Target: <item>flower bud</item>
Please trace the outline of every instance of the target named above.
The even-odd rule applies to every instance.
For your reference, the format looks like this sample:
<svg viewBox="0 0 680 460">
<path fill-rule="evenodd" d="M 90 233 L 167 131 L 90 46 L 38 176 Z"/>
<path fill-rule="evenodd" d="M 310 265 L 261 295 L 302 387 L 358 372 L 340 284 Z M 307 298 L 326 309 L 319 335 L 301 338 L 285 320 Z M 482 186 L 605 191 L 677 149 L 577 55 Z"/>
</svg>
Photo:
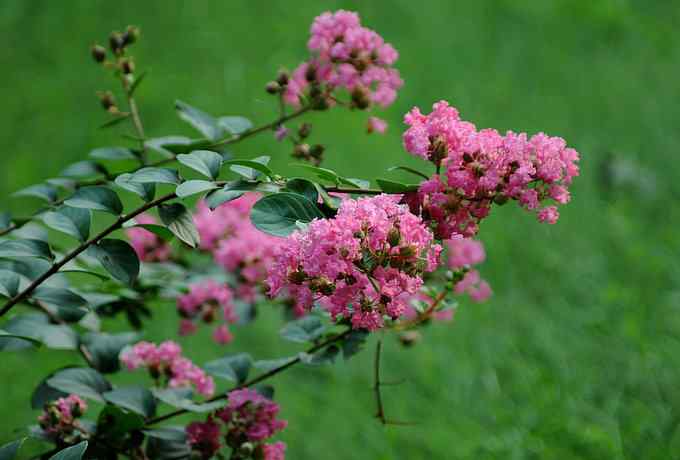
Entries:
<svg viewBox="0 0 680 460">
<path fill-rule="evenodd" d="M 421 334 L 417 331 L 406 331 L 399 334 L 399 340 L 404 347 L 410 347 L 414 345 L 421 340 Z"/>
<path fill-rule="evenodd" d="M 351 97 L 353 106 L 361 110 L 367 109 L 370 105 L 370 96 L 368 90 L 364 87 L 358 84 L 352 92 Z"/>
<path fill-rule="evenodd" d="M 309 123 L 303 123 L 298 130 L 298 134 L 301 139 L 304 139 L 308 137 L 311 133 L 312 125 Z"/>
<path fill-rule="evenodd" d="M 134 67 L 134 62 L 130 59 L 126 59 L 122 61 L 120 66 L 123 73 L 126 74 L 132 74 L 134 71 L 135 65 Z"/>
<path fill-rule="evenodd" d="M 126 30 L 122 37 L 123 39 L 123 46 L 130 45 L 134 43 L 138 40 L 140 33 L 139 28 L 135 26 L 129 25 Z"/>
<path fill-rule="evenodd" d="M 287 85 L 289 81 L 289 75 L 287 71 L 281 70 L 278 74 L 276 80 L 277 83 L 282 87 Z"/>
<path fill-rule="evenodd" d="M 215 308 L 211 307 L 209 307 L 205 309 L 203 313 L 202 318 L 204 322 L 209 324 L 213 322 L 215 320 L 216 312 Z"/>
<path fill-rule="evenodd" d="M 303 144 L 299 144 L 295 146 L 293 153 L 293 156 L 297 158 L 305 159 L 309 158 L 310 150 L 310 148 L 308 144 L 304 143 Z"/>
<path fill-rule="evenodd" d="M 311 157 L 320 161 L 322 159 L 325 148 L 324 146 L 319 144 L 314 144 L 316 145 L 312 146 L 309 152 L 310 157 Z"/>
<path fill-rule="evenodd" d="M 108 111 L 115 111 L 116 107 L 116 103 L 114 95 L 109 91 L 99 92 L 97 94 L 100 100 L 100 102 L 103 108 Z"/>
<path fill-rule="evenodd" d="M 405 258 L 409 258 L 413 257 L 417 255 L 417 250 L 414 246 L 410 246 L 400 247 L 399 250 L 399 254 L 400 256 Z"/>
<path fill-rule="evenodd" d="M 401 235 L 400 230 L 394 227 L 389 230 L 387 238 L 389 243 L 392 247 L 398 246 L 401 240 Z"/>
<path fill-rule="evenodd" d="M 317 77 L 316 67 L 312 65 L 309 65 L 306 70 L 305 74 L 305 78 L 309 83 L 316 81 Z"/>
<path fill-rule="evenodd" d="M 506 195 L 500 194 L 494 195 L 493 202 L 498 205 L 503 205 L 507 203 L 509 199 Z"/>
<path fill-rule="evenodd" d="M 271 81 L 266 84 L 265 89 L 267 93 L 272 94 L 276 94 L 280 92 L 281 88 L 280 84 L 275 81 Z"/>
<path fill-rule="evenodd" d="M 294 272 L 291 272 L 288 276 L 288 280 L 293 284 L 299 285 L 306 281 L 308 277 L 306 273 L 304 271 L 298 270 Z"/>
<path fill-rule="evenodd" d="M 109 38 L 109 45 L 112 52 L 117 55 L 122 54 L 125 44 L 123 36 L 120 32 L 112 32 Z"/>
<path fill-rule="evenodd" d="M 91 54 L 96 63 L 102 63 L 106 58 L 106 49 L 103 47 L 99 45 L 93 45 L 91 49 Z"/>
</svg>

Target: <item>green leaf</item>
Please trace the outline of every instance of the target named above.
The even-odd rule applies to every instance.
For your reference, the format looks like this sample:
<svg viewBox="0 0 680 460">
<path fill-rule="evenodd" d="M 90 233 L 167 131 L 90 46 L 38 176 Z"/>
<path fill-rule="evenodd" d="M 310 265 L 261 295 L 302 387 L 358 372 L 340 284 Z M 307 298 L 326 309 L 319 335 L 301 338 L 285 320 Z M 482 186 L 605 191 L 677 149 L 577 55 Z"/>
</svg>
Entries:
<svg viewBox="0 0 680 460">
<path fill-rule="evenodd" d="M 98 416 L 96 431 L 98 437 L 113 441 L 120 440 L 124 438 L 133 431 L 138 430 L 144 427 L 144 418 L 138 414 L 125 410 L 113 405 L 107 404 Z"/>
<path fill-rule="evenodd" d="M 213 411 L 224 406 L 224 401 L 217 401 L 205 403 L 196 403 L 191 400 L 191 390 L 185 389 L 154 389 L 152 391 L 155 397 L 165 403 L 177 408 L 184 409 L 191 412 L 204 413 Z"/>
<path fill-rule="evenodd" d="M 404 184 L 399 182 L 393 181 L 387 179 L 377 178 L 376 182 L 382 191 L 386 193 L 391 193 L 395 194 L 402 193 L 413 192 L 418 190 L 419 185 L 415 184 Z"/>
<path fill-rule="evenodd" d="M 0 295 L 11 298 L 17 295 L 19 291 L 20 282 L 20 278 L 18 274 L 12 271 L 4 269 L 0 269 Z"/>
<path fill-rule="evenodd" d="M 42 341 L 38 340 L 33 337 L 11 333 L 0 329 L 0 338 L 12 338 L 26 341 L 32 344 L 38 346 L 42 346 Z"/>
<path fill-rule="evenodd" d="M 85 160 L 70 165 L 59 174 L 62 176 L 77 178 L 85 178 L 105 174 L 106 170 L 103 166 L 95 162 L 89 160 Z"/>
<path fill-rule="evenodd" d="M 270 400 L 273 400 L 274 394 L 274 387 L 270 385 L 264 384 L 258 384 L 253 387 L 253 389 L 261 395 Z"/>
<path fill-rule="evenodd" d="M 58 197 L 58 193 L 56 188 L 50 185 L 46 184 L 37 184 L 25 188 L 14 193 L 13 196 L 29 196 L 38 198 L 43 200 L 49 203 L 52 203 L 56 201 Z"/>
<path fill-rule="evenodd" d="M 303 196 L 295 193 L 278 193 L 266 196 L 256 202 L 251 211 L 251 220 L 256 228 L 264 232 L 272 235 L 285 237 L 292 233 L 298 229 L 297 222 L 308 223 L 317 218 L 324 218 L 323 214 L 319 210 L 316 205 Z"/>
<path fill-rule="evenodd" d="M 85 398 L 101 402 L 105 402 L 102 394 L 111 390 L 111 384 L 97 371 L 93 369 L 84 367 L 73 367 L 60 370 L 53 376 L 47 380 L 47 384 L 51 387 L 65 393 L 73 393 Z"/>
<path fill-rule="evenodd" d="M 99 124 L 99 129 L 104 129 L 117 125 L 122 122 L 130 118 L 131 114 L 129 113 L 122 113 L 124 114 L 119 114 L 108 120 L 100 125 Z"/>
<path fill-rule="evenodd" d="M 174 203 L 167 205 L 159 205 L 158 210 L 160 219 L 176 237 L 185 243 L 194 248 L 198 246 L 200 241 L 198 233 L 195 226 L 191 215 L 185 206 L 180 203 Z"/>
<path fill-rule="evenodd" d="M 54 325 L 50 324 L 48 319 L 44 314 L 35 313 L 33 314 L 24 314 L 15 316 L 2 326 L 3 330 L 10 334 L 15 335 L 29 337 L 41 342 L 46 346 L 53 349 L 73 350 L 77 348 L 78 344 L 78 337 L 71 327 L 64 325 Z M 0 337 L 0 350 L 5 351 L 10 351 L 19 350 L 31 347 L 31 344 L 19 339 L 7 337 Z"/>
<path fill-rule="evenodd" d="M 187 460 L 192 458 L 192 451 L 186 440 L 180 441 L 164 439 L 156 437 L 149 437 L 146 448 L 146 454 L 147 458 L 157 460 Z"/>
<path fill-rule="evenodd" d="M 78 444 L 64 449 L 52 456 L 49 460 L 81 460 L 88 446 L 88 441 L 83 441 Z"/>
<path fill-rule="evenodd" d="M 122 147 L 103 147 L 92 150 L 89 155 L 90 157 L 95 159 L 112 160 L 122 160 L 137 159 L 137 157 L 130 149 Z"/>
<path fill-rule="evenodd" d="M 120 363 L 119 354 L 124 347 L 132 343 L 138 339 L 139 335 L 133 332 L 114 334 L 92 332 L 85 335 L 83 342 L 90 353 L 95 368 L 103 373 L 110 373 L 117 372 L 120 368 Z"/>
<path fill-rule="evenodd" d="M 96 210 L 106 212 L 115 215 L 120 215 L 123 210 L 123 206 L 117 194 L 110 188 L 103 186 L 90 186 L 78 189 L 73 196 L 63 203 L 69 206 L 76 208 L 82 208 Z"/>
<path fill-rule="evenodd" d="M 188 167 L 213 180 L 216 180 L 219 175 L 223 161 L 223 157 L 219 154 L 208 150 L 198 150 L 190 153 L 177 155 L 177 160 L 181 163 Z"/>
<path fill-rule="evenodd" d="M 129 90 L 129 94 L 132 96 L 135 92 L 146 76 L 149 72 L 150 71 L 146 70 L 137 75 L 133 82 L 130 86 Z"/>
<path fill-rule="evenodd" d="M 43 220 L 46 225 L 51 228 L 74 237 L 81 242 L 87 241 L 90 232 L 91 212 L 89 209 L 76 208 L 67 206 L 64 206 L 53 212 L 48 212 L 43 215 Z"/>
<path fill-rule="evenodd" d="M 246 353 L 241 353 L 231 356 L 226 356 L 222 358 L 205 363 L 204 366 L 205 371 L 214 376 L 223 378 L 240 383 L 246 382 L 252 363 L 252 359 L 250 355 Z"/>
<path fill-rule="evenodd" d="M 128 180 L 132 182 L 143 183 L 163 183 L 176 185 L 180 183 L 181 180 L 177 171 L 169 168 L 147 167 L 139 170 L 132 174 L 132 175 Z"/>
<path fill-rule="evenodd" d="M 319 318 L 315 316 L 309 315 L 293 321 L 289 322 L 281 329 L 280 334 L 282 338 L 295 342 L 305 343 L 306 342 L 312 342 L 321 336 L 325 332 L 325 327 Z"/>
<path fill-rule="evenodd" d="M 258 360 L 253 363 L 253 367 L 254 367 L 264 372 L 267 372 L 272 370 L 286 365 L 291 363 L 297 359 L 297 357 L 287 357 L 278 359 L 266 360 Z"/>
<path fill-rule="evenodd" d="M 299 353 L 300 361 L 305 364 L 315 366 L 334 363 L 336 358 L 340 351 L 338 347 L 334 345 L 330 345 L 316 352 L 311 354 L 305 352 Z"/>
<path fill-rule="evenodd" d="M 361 179 L 353 178 L 349 178 L 339 177 L 341 183 L 362 189 L 366 189 L 370 188 L 370 181 Z"/>
<path fill-rule="evenodd" d="M 323 180 L 327 181 L 332 182 L 337 185 L 341 182 L 341 178 L 336 172 L 329 169 L 325 168 L 318 167 L 306 164 L 292 164 L 292 166 L 299 167 L 303 168 L 313 173 L 318 177 Z"/>
<path fill-rule="evenodd" d="M 132 285 L 139 275 L 140 263 L 136 253 L 132 247 L 126 242 L 118 239 L 104 239 L 92 246 L 88 250 L 88 254 L 97 259 L 102 265 L 112 276 L 125 284 Z"/>
<path fill-rule="evenodd" d="M 184 427 L 180 426 L 167 426 L 154 429 L 141 430 L 143 433 L 149 437 L 159 439 L 170 441 L 173 441 L 181 443 L 185 443 L 187 439 L 186 431 Z"/>
<path fill-rule="evenodd" d="M 133 176 L 129 173 L 125 173 L 115 177 L 115 184 L 119 187 L 131 192 L 139 196 L 146 202 L 152 201 L 155 194 L 155 183 L 142 183 L 134 182 L 131 180 Z"/>
<path fill-rule="evenodd" d="M 58 270 L 60 274 L 65 274 L 69 273 L 74 274 L 82 274 L 92 276 L 97 278 L 103 281 L 109 281 L 110 277 L 96 272 L 84 269 L 66 269 L 62 270 Z"/>
<path fill-rule="evenodd" d="M 60 288 L 44 286 L 40 286 L 35 289 L 31 295 L 32 299 L 46 303 L 46 304 L 58 307 L 58 316 L 68 322 L 76 322 L 86 315 L 88 311 L 86 300 L 77 294 L 65 288 Z"/>
<path fill-rule="evenodd" d="M 211 210 L 215 209 L 224 203 L 229 202 L 241 197 L 246 192 L 240 191 L 236 191 L 221 189 L 212 192 L 207 195 L 205 199 L 206 203 Z"/>
<path fill-rule="evenodd" d="M 316 187 L 314 183 L 306 179 L 300 178 L 295 178 L 287 180 L 285 188 L 281 191 L 296 193 L 303 196 L 309 200 L 310 202 L 315 203 L 318 201 L 318 192 Z"/>
<path fill-rule="evenodd" d="M 21 438 L 21 439 L 11 442 L 0 447 L 0 460 L 13 460 L 16 456 L 18 452 L 26 438 Z"/>
<path fill-rule="evenodd" d="M 273 176 L 273 172 L 267 165 L 270 160 L 270 156 L 262 156 L 248 160 L 230 160 L 224 163 L 232 165 L 230 170 L 250 180 L 255 180 L 262 174 L 263 174 L 270 178 Z"/>
<path fill-rule="evenodd" d="M 341 347 L 344 359 L 348 359 L 352 356 L 358 353 L 363 347 L 369 334 L 368 332 L 361 330 L 352 330 L 349 334 L 341 343 Z"/>
<path fill-rule="evenodd" d="M 142 224 L 138 223 L 133 219 L 123 224 L 123 228 L 142 228 L 154 234 L 160 238 L 165 241 L 171 241 L 174 237 L 173 233 L 165 227 L 157 224 Z"/>
<path fill-rule="evenodd" d="M 206 137 L 212 140 L 217 140 L 220 134 L 220 129 L 215 118 L 208 114 L 179 100 L 175 101 L 175 107 L 181 119 L 187 122 Z"/>
<path fill-rule="evenodd" d="M 51 387 L 47 383 L 47 381 L 62 369 L 60 369 L 50 374 L 42 380 L 34 390 L 31 396 L 31 409 L 43 409 L 48 402 L 53 401 L 61 397 L 67 396 L 67 394 Z"/>
<path fill-rule="evenodd" d="M 66 178 L 51 178 L 46 180 L 47 183 L 56 187 L 71 191 L 76 187 L 76 181 Z"/>
<path fill-rule="evenodd" d="M 0 230 L 8 229 L 11 224 L 11 215 L 9 212 L 3 211 L 5 212 L 0 212 Z"/>
<path fill-rule="evenodd" d="M 102 393 L 102 397 L 108 402 L 148 418 L 155 414 L 156 404 L 154 397 L 148 389 L 140 386 L 129 386 L 118 388 L 109 392 Z"/>
<path fill-rule="evenodd" d="M 429 177 L 425 174 L 413 168 L 406 166 L 395 166 L 393 167 L 388 168 L 388 171 L 392 172 L 390 171 L 400 170 L 408 172 L 429 181 Z"/>
<path fill-rule="evenodd" d="M 218 186 L 213 182 L 202 180 L 189 180 L 181 184 L 176 188 L 175 192 L 178 197 L 183 198 L 196 194 L 201 193 L 218 188 Z"/>
<path fill-rule="evenodd" d="M 44 259 L 48 260 L 52 260 L 54 256 L 53 255 L 48 244 L 44 241 L 33 239 L 23 239 L 19 240 L 10 240 L 0 241 L 0 258 L 15 257 L 27 257 Z"/>
<path fill-rule="evenodd" d="M 219 127 L 233 135 L 239 135 L 251 129 L 252 129 L 253 125 L 251 121 L 245 117 L 237 116 L 222 116 L 217 120 Z"/>
</svg>

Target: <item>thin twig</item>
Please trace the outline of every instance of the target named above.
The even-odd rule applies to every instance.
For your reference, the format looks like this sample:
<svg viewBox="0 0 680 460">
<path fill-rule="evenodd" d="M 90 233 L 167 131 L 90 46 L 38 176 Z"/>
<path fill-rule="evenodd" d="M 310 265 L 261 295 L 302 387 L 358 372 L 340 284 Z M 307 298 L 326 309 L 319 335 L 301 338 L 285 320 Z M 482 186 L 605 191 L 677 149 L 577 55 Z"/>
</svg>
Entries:
<svg viewBox="0 0 680 460">
<path fill-rule="evenodd" d="M 413 319 L 397 323 L 394 327 L 395 330 L 400 331 L 412 328 L 421 323 L 431 318 L 432 315 L 441 302 L 443 301 L 448 293 L 445 289 L 434 299 L 428 308 Z"/>
<path fill-rule="evenodd" d="M 137 133 L 139 139 L 141 154 L 141 161 L 142 165 L 146 165 L 147 161 L 146 154 L 146 146 L 145 142 L 146 138 L 144 129 L 136 102 L 133 95 L 129 80 L 125 74 L 121 74 L 121 83 L 127 99 L 133 125 Z"/>
<path fill-rule="evenodd" d="M 381 393 L 380 368 L 380 362 L 382 347 L 382 340 L 380 337 L 377 341 L 374 359 L 374 387 L 373 387 L 376 400 L 377 409 L 376 416 L 384 426 L 387 422 L 385 416 Z"/>
</svg>

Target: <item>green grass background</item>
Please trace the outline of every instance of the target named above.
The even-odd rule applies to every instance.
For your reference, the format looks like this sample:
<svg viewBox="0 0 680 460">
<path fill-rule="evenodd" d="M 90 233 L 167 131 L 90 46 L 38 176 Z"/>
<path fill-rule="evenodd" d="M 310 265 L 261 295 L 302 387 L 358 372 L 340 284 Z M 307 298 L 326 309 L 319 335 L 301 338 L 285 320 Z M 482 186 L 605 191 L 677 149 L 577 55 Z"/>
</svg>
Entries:
<svg viewBox="0 0 680 460">
<path fill-rule="evenodd" d="M 3 208 L 22 214 L 38 203 L 9 196 L 12 191 L 57 174 L 66 164 L 83 158 L 93 147 L 121 144 L 120 130 L 98 131 L 104 117 L 93 93 L 115 86 L 89 58 L 88 45 L 131 23 L 141 26 L 144 38 L 134 50 L 140 69 L 151 69 L 137 96 L 149 135 L 193 134 L 172 112 L 175 97 L 217 114 L 246 115 L 258 124 L 273 120 L 277 107 L 261 89 L 281 65 L 292 67 L 304 58 L 309 22 L 322 10 L 342 8 L 359 10 L 364 23 L 378 31 L 400 51 L 398 66 L 406 83 L 396 103 L 382 115 L 391 123 L 386 137 L 364 135 L 364 115 L 339 110 L 312 114 L 316 139 L 328 145 L 327 166 L 350 176 L 377 177 L 393 164 L 422 165 L 401 149 L 402 114 L 416 104 L 426 110 L 436 100 L 447 99 L 478 126 L 561 135 L 582 154 L 582 175 L 574 184 L 573 197 L 556 226 L 538 225 L 533 217 L 511 205 L 495 210 L 479 235 L 487 246 L 488 260 L 481 270 L 496 291 L 492 301 L 478 306 L 463 302 L 454 322 L 429 328 L 419 346 L 405 350 L 389 335 L 384 358 L 384 377 L 408 381 L 384 391 L 389 416 L 417 423 L 408 427 L 381 427 L 373 418 L 370 349 L 355 359 L 324 369 L 298 368 L 276 378 L 277 397 L 290 424 L 280 438 L 289 444 L 289 459 L 680 459 L 680 360 L 679 167 L 676 159 L 680 140 L 680 46 L 677 35 L 680 5 L 665 0 L 389 1 L 340 2 L 320 1 L 40 1 L 6 0 L 0 3 L 0 23 L 4 44 L 0 49 L 0 194 Z M 1 356 L 0 443 L 17 437 L 15 429 L 35 421 L 27 401 L 35 383 L 50 370 L 78 359 L 75 355 L 46 350 Z M 279 313 L 264 311 L 256 325 L 241 329 L 228 351 L 247 349 L 260 359 L 279 356 L 296 349 L 278 339 Z M 237 145 L 235 153 L 243 157 L 272 154 L 275 167 L 287 172 L 289 148 L 266 135 Z M 146 337 L 155 340 L 175 335 L 176 319 L 171 305 L 155 305 L 156 317 Z M 200 335 L 182 341 L 188 354 L 201 363 L 225 352 Z M 629 181 L 604 182 L 601 167 L 611 153 L 616 162 L 633 165 Z"/>
</svg>

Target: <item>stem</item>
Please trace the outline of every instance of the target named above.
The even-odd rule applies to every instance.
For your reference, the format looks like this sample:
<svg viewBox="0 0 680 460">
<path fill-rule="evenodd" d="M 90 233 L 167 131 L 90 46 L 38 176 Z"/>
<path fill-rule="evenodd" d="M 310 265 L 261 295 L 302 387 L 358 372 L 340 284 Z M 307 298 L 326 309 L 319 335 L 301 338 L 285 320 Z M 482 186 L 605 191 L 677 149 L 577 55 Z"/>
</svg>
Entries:
<svg viewBox="0 0 680 460">
<path fill-rule="evenodd" d="M 364 189 L 352 188 L 330 187 L 323 187 L 328 192 L 341 193 L 354 194 L 377 195 L 385 193 L 386 194 L 390 193 L 377 189 Z M 396 194 L 402 194 L 401 192 Z"/>
<path fill-rule="evenodd" d="M 227 398 L 230 392 L 235 390 L 252 386 L 278 374 L 288 368 L 293 366 L 302 360 L 299 356 L 284 364 L 259 375 L 250 380 L 239 385 L 225 393 L 217 395 L 207 400 L 207 402 L 211 402 Z M 335 335 L 305 351 L 310 354 L 320 350 L 330 345 L 343 339 L 351 333 L 351 328 L 343 332 Z M 153 425 L 174 417 L 189 412 L 185 409 L 180 409 L 152 419 L 146 422 L 146 426 Z"/>
<path fill-rule="evenodd" d="M 445 298 L 448 292 L 445 290 L 434 299 L 429 307 L 415 318 L 411 320 L 402 322 L 395 325 L 394 329 L 398 331 L 409 329 L 417 325 L 430 318 L 432 314 L 438 306 Z"/>
<path fill-rule="evenodd" d="M 137 105 L 130 88 L 129 80 L 125 74 L 121 74 L 121 81 L 127 100 L 132 122 L 137 133 L 137 137 L 139 138 L 141 153 L 141 162 L 143 166 L 147 164 L 145 139 L 146 138 L 143 126 Z"/>
<path fill-rule="evenodd" d="M 376 344 L 376 348 L 374 360 L 374 391 L 376 400 L 377 408 L 376 418 L 378 418 L 383 425 L 387 424 L 387 419 L 386 421 L 384 410 L 380 388 L 381 387 L 380 374 L 380 362 L 382 347 L 382 339 L 378 339 Z"/>
</svg>

